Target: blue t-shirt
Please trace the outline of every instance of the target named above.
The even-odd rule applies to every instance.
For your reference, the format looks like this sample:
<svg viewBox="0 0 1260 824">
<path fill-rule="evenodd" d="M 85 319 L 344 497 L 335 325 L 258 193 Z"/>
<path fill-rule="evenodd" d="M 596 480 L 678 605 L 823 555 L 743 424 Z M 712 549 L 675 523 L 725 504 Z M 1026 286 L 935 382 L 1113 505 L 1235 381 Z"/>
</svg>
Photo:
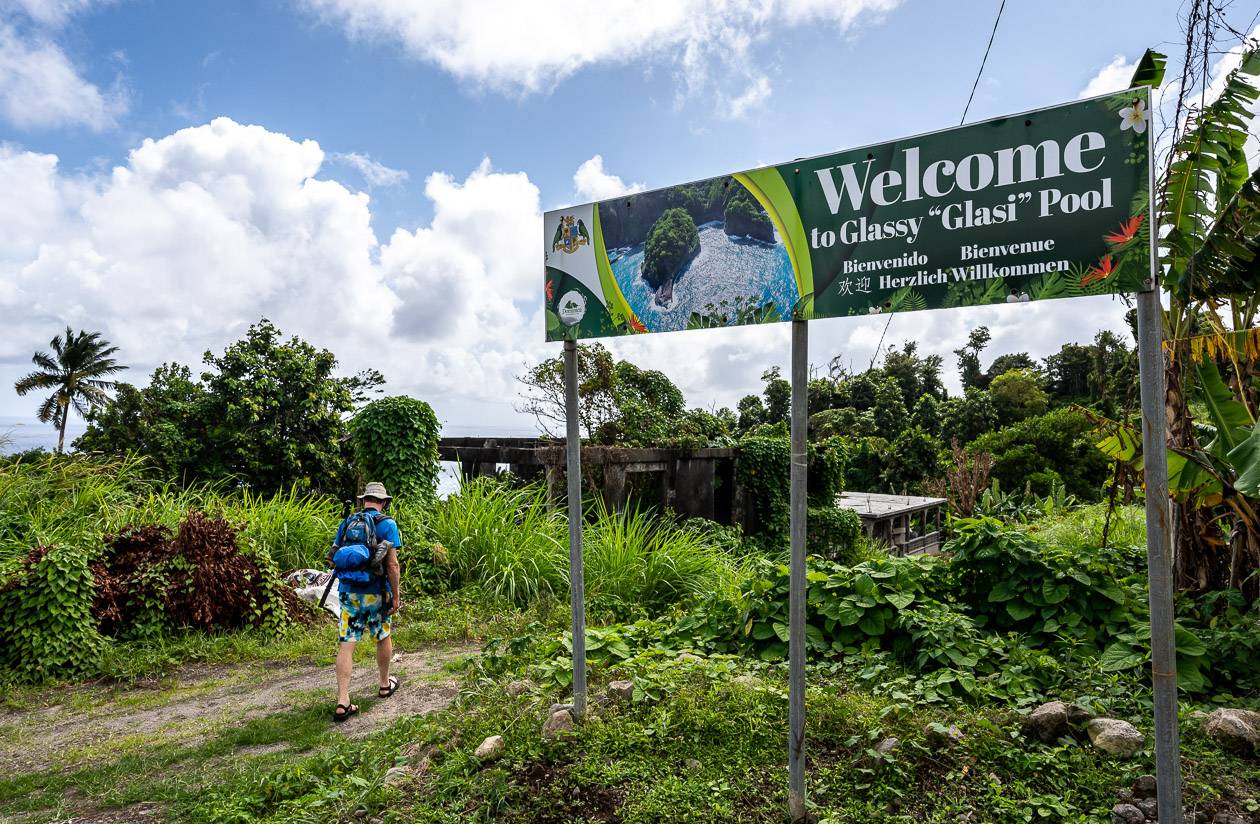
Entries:
<svg viewBox="0 0 1260 824">
<path fill-rule="evenodd" d="M 396 550 L 402 548 L 402 539 L 396 523 L 393 519 L 385 515 L 377 514 L 375 522 L 375 534 L 378 541 L 387 540 L 391 542 Z M 382 581 L 373 581 L 359 582 L 342 579 L 339 583 L 339 591 L 369 592 L 374 593 L 380 592 L 382 588 Z M 348 516 L 339 526 L 336 536 L 335 543 L 340 544 L 348 522 L 352 516 Z"/>
</svg>

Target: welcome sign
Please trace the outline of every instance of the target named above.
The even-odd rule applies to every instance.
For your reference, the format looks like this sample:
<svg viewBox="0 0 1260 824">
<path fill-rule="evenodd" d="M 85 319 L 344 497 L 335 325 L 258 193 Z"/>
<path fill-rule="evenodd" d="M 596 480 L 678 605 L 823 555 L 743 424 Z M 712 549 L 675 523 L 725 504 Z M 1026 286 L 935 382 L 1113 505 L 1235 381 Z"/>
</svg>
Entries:
<svg viewBox="0 0 1260 824">
<path fill-rule="evenodd" d="M 582 338 L 808 319 L 1131 292 L 1143 289 L 1150 272 L 1149 89 L 1142 88 L 854 150 L 549 212 L 544 217 L 547 340 Z"/>
</svg>

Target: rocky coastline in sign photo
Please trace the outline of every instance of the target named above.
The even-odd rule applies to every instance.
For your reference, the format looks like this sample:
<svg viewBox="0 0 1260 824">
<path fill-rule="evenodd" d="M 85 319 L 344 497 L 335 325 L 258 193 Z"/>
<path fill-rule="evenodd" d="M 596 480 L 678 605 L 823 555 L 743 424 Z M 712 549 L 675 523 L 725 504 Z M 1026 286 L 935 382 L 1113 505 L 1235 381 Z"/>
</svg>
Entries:
<svg viewBox="0 0 1260 824">
<path fill-rule="evenodd" d="M 668 331 L 699 326 L 728 325 L 752 310 L 779 319 L 796 301 L 796 286 L 788 255 L 768 214 L 754 196 L 733 177 L 726 176 L 598 203 L 600 224 L 611 268 L 632 309 L 651 331 Z"/>
</svg>

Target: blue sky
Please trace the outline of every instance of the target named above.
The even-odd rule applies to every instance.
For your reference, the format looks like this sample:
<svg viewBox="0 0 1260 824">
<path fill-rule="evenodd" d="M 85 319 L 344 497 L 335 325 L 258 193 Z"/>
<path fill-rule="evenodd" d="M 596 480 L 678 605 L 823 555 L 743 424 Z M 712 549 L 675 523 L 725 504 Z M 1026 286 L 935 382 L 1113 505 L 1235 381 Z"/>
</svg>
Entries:
<svg viewBox="0 0 1260 824">
<path fill-rule="evenodd" d="M 961 115 L 999 4 L 918 0 L 691 0 L 555 4 L 477 0 L 453 5 L 397 0 L 188 0 L 0 0 L 0 308 L 12 319 L 0 344 L 0 424 L 30 416 L 37 404 L 11 392 L 33 351 L 66 325 L 99 330 L 121 346 L 127 381 L 140 382 L 164 359 L 196 364 L 204 348 L 220 349 L 260 315 L 337 353 L 348 371 L 378 365 L 396 390 L 429 399 L 451 430 L 523 430 L 531 423 L 513 410 L 514 374 L 555 348 L 542 344 L 540 210 L 610 195 L 634 184 L 654 187 L 955 125 Z M 1117 86 L 1147 45 L 1178 51 L 1180 0 L 1051 3 L 1009 0 L 968 120 L 1049 105 Z M 617 353 L 671 374 L 694 405 L 729 404 L 758 387 L 763 368 L 787 360 L 786 329 L 665 335 L 616 343 Z M 1029 351 L 1038 357 L 1102 328 L 1122 329 L 1123 305 L 1102 299 L 1055 306 L 999 307 L 896 318 L 888 340 L 918 339 L 921 349 L 948 355 L 979 322 L 995 328 L 992 352 Z M 814 325 L 814 361 L 824 363 L 837 353 L 862 366 L 879 340 L 883 322 L 839 320 Z M 370 300 L 381 323 L 366 331 L 346 306 Z M 1240 2 L 1230 13 L 1235 27 L 1250 31 L 1255 10 Z"/>
</svg>

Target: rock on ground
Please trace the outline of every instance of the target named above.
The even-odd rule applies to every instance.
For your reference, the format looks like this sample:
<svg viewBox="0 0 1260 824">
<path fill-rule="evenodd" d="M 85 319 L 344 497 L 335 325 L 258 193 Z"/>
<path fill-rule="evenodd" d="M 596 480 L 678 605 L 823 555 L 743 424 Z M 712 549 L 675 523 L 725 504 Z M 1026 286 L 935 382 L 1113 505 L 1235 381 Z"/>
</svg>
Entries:
<svg viewBox="0 0 1260 824">
<path fill-rule="evenodd" d="M 1233 753 L 1247 755 L 1260 752 L 1260 713 L 1241 709 L 1219 708 L 1205 717 L 1202 722 L 1202 729 L 1205 734 L 1223 748 Z"/>
<path fill-rule="evenodd" d="M 924 730 L 925 736 L 930 743 L 936 746 L 952 746 L 959 743 L 965 737 L 960 728 L 952 724 L 948 725 L 930 724 Z"/>
<path fill-rule="evenodd" d="M 1067 705 L 1061 701 L 1052 701 L 1039 706 L 1025 718 L 1022 724 L 1022 731 L 1026 736 L 1036 738 L 1044 743 L 1051 744 L 1070 733 Z"/>
<path fill-rule="evenodd" d="M 477 758 L 484 760 L 488 760 L 496 758 L 502 754 L 505 749 L 505 743 L 502 736 L 494 735 L 486 738 L 477 748 L 474 753 Z"/>
<path fill-rule="evenodd" d="M 572 730 L 575 725 L 573 715 L 569 709 L 555 709 L 544 723 L 542 731 L 544 737 L 554 737 L 563 731 Z"/>
<path fill-rule="evenodd" d="M 1130 757 L 1144 745 L 1145 741 L 1143 734 L 1127 721 L 1107 718 L 1097 718 L 1090 722 L 1087 728 L 1091 742 L 1099 749 L 1109 754 L 1124 758 Z"/>
<path fill-rule="evenodd" d="M 408 767 L 402 766 L 395 766 L 386 771 L 383 782 L 385 786 L 398 786 L 407 782 L 411 776 L 411 771 Z"/>
<path fill-rule="evenodd" d="M 1113 807 L 1111 820 L 1112 824 L 1143 824 L 1146 820 L 1145 814 L 1138 808 L 1130 804 L 1118 804 Z"/>
<path fill-rule="evenodd" d="M 514 680 L 507 685 L 505 689 L 508 696 L 513 698 L 518 697 L 523 694 L 530 691 L 533 687 L 532 681 L 524 680 Z"/>
<path fill-rule="evenodd" d="M 619 701 L 630 701 L 633 697 L 634 689 L 634 685 L 633 681 L 627 680 L 612 681 L 608 686 L 608 696 L 613 699 Z"/>
</svg>

